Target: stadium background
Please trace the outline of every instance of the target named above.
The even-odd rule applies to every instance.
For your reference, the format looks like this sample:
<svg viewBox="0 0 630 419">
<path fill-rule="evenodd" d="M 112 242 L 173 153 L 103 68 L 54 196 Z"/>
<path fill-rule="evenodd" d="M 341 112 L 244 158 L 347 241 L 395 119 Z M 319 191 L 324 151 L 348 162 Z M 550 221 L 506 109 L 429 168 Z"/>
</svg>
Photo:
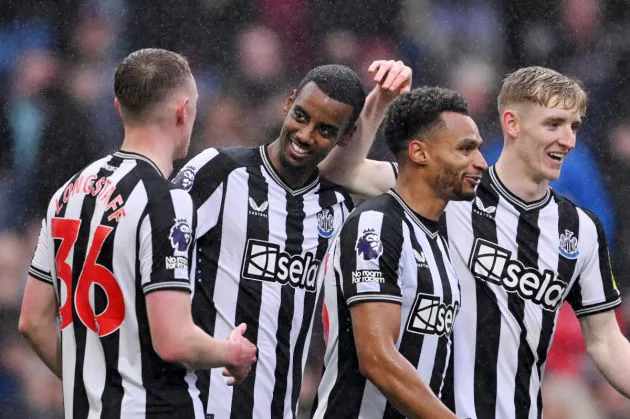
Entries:
<svg viewBox="0 0 630 419">
<path fill-rule="evenodd" d="M 58 380 L 50 374 L 17 333 L 17 317 L 28 264 L 35 244 L 42 210 L 51 194 L 76 170 L 100 156 L 117 148 L 122 138 L 122 127 L 113 108 L 113 72 L 118 61 L 133 49 L 152 46 L 172 49 L 188 55 L 201 93 L 190 156 L 209 146 L 255 145 L 271 141 L 282 123 L 284 100 L 308 68 L 321 63 L 335 62 L 349 65 L 364 77 L 366 90 L 372 87 L 366 69 L 373 59 L 401 58 L 414 69 L 414 86 L 439 83 L 462 91 L 486 141 L 484 154 L 493 163 L 501 146 L 495 101 L 497 88 L 504 73 L 526 65 L 546 65 L 582 80 L 590 95 L 588 114 L 578 138 L 579 145 L 566 162 L 561 179 L 554 187 L 599 215 L 607 231 L 617 280 L 626 299 L 630 292 L 624 273 L 630 269 L 630 40 L 630 4 L 625 0 L 387 0 L 196 0 L 184 1 L 122 0 L 0 1 L 0 259 L 0 419 L 61 418 L 61 389 Z M 545 376 L 546 419 L 630 418 L 630 402 L 618 395 L 603 379 L 585 355 L 578 324 L 569 307 L 564 307 Z M 302 395 L 306 406 L 313 395 L 319 362 L 310 363 Z M 622 326 L 630 323 L 630 304 L 624 303 L 617 313 Z M 371 152 L 375 158 L 390 158 L 380 138 Z"/>
</svg>

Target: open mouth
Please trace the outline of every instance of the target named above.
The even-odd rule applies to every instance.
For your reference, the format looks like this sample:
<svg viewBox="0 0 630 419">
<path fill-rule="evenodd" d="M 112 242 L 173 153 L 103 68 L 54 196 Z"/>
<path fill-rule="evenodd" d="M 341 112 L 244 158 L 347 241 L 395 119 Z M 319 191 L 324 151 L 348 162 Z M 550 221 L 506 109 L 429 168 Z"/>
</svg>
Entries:
<svg viewBox="0 0 630 419">
<path fill-rule="evenodd" d="M 300 146 L 297 142 L 293 141 L 290 141 L 289 146 L 294 154 L 300 157 L 305 157 L 309 155 L 310 151 Z"/>
<path fill-rule="evenodd" d="M 546 154 L 553 160 L 558 162 L 562 162 L 566 156 L 566 154 L 561 152 L 551 152 Z"/>
<path fill-rule="evenodd" d="M 468 175 L 464 177 L 473 187 L 477 187 L 481 180 L 481 176 L 471 175 Z"/>
</svg>

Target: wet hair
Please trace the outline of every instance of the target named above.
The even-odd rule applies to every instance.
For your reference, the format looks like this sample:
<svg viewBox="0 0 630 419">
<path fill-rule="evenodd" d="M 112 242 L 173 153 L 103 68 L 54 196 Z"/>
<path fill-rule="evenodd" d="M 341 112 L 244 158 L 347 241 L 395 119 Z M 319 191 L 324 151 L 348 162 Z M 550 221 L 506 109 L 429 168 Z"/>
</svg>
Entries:
<svg viewBox="0 0 630 419">
<path fill-rule="evenodd" d="M 390 149 L 397 157 L 405 150 L 412 139 L 419 139 L 431 131 L 446 126 L 441 117 L 441 112 L 455 112 L 468 116 L 468 106 L 462 95 L 456 91 L 440 87 L 420 87 L 397 97 L 390 106 L 383 123 L 383 128 L 386 141 Z"/>
<path fill-rule="evenodd" d="M 508 106 L 518 103 L 528 102 L 545 107 L 553 107 L 560 106 L 565 109 L 577 109 L 582 115 L 586 112 L 587 104 L 587 95 L 578 80 L 566 76 L 554 70 L 538 66 L 522 68 L 507 75 L 503 80 L 498 99 L 498 109 L 500 113 Z"/>
<path fill-rule="evenodd" d="M 310 70 L 301 81 L 297 89 L 297 94 L 299 94 L 303 87 L 310 82 L 315 83 L 320 90 L 329 97 L 339 102 L 351 105 L 353 109 L 351 116 L 344 130 L 345 131 L 351 128 L 355 123 L 359 116 L 364 105 L 366 96 L 360 78 L 353 70 L 346 66 L 342 65 L 331 64 L 316 67 Z"/>
<path fill-rule="evenodd" d="M 187 59 L 183 56 L 174 52 L 162 49 L 147 48 L 135 51 L 128 55 L 117 68 L 115 75 L 114 88 L 115 94 L 126 116 L 132 119 L 137 120 L 146 118 L 152 109 L 169 95 L 173 90 L 182 86 L 192 77 L 191 71 Z"/>
</svg>

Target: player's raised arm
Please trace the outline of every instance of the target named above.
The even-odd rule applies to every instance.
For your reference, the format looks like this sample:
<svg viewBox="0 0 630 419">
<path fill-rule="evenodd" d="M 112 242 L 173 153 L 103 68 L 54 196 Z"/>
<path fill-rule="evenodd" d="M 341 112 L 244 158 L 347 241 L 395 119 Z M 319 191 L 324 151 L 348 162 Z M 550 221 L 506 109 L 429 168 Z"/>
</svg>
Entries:
<svg viewBox="0 0 630 419">
<path fill-rule="evenodd" d="M 326 178 L 345 187 L 352 193 L 367 197 L 377 195 L 392 187 L 395 182 L 395 176 L 390 163 L 366 159 L 379 126 L 383 119 L 388 107 L 395 97 L 402 93 L 409 91 L 412 83 L 412 70 L 401 61 L 385 60 L 373 61 L 369 69 L 376 84 L 368 96 L 358 121 L 356 131 L 349 144 L 343 144 L 333 149 L 326 159 L 319 164 L 319 169 Z"/>
</svg>

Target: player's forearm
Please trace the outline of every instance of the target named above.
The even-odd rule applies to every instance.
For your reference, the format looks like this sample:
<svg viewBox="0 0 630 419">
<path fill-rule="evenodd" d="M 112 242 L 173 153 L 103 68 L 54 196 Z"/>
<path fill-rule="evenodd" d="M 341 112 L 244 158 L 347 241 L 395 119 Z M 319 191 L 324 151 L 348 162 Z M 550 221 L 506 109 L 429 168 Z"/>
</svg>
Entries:
<svg viewBox="0 0 630 419">
<path fill-rule="evenodd" d="M 61 348 L 59 332 L 55 323 L 45 322 L 47 321 L 26 323 L 21 318 L 19 326 L 20 331 L 32 347 L 38 356 L 44 363 L 58 378 L 62 378 Z"/>
<path fill-rule="evenodd" d="M 413 367 L 397 350 L 390 353 L 374 357 L 372 361 L 363 363 L 360 371 L 381 391 L 400 413 L 407 417 L 416 419 L 435 418 L 440 419 L 444 418 L 455 419 L 456 417 L 435 395 L 426 383 L 422 381 Z"/>
<path fill-rule="evenodd" d="M 323 161 L 319 164 L 319 168 L 322 174 L 328 179 L 338 184 L 343 185 L 350 182 L 358 167 L 365 159 L 373 143 L 377 130 L 383 119 L 387 109 L 396 96 L 383 92 L 381 88 L 377 85 L 366 98 L 365 104 L 357 122 L 357 129 L 349 145 L 344 147 L 335 147 Z"/>
<path fill-rule="evenodd" d="M 626 397 L 630 399 L 630 342 L 620 333 L 615 333 L 607 338 L 591 344 L 587 346 L 588 352 L 600 371 L 614 388 Z"/>
<path fill-rule="evenodd" d="M 192 326 L 186 330 L 182 330 L 178 337 L 174 338 L 168 345 L 164 345 L 158 353 L 165 361 L 182 365 L 190 369 L 206 369 L 230 366 L 234 360 L 234 344 L 226 340 L 222 340 L 216 339 L 210 336 L 197 326 Z"/>
</svg>

